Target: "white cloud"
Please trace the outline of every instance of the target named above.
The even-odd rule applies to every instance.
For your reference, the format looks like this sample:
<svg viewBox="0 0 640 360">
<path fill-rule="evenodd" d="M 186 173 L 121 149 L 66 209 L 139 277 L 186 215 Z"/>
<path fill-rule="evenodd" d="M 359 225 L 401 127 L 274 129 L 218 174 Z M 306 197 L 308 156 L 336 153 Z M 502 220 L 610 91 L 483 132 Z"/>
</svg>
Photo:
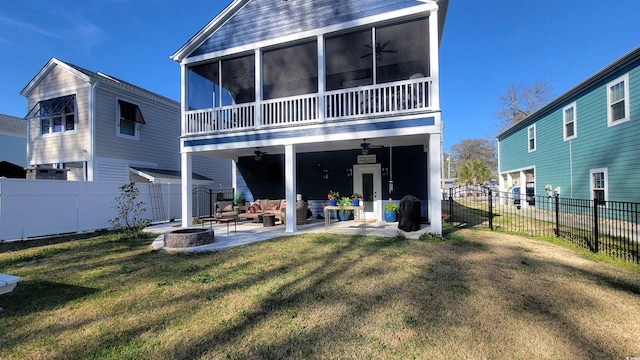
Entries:
<svg viewBox="0 0 640 360">
<path fill-rule="evenodd" d="M 4 23 L 4 24 L 31 32 L 34 32 L 51 38 L 55 38 L 59 39 L 61 37 L 55 33 L 33 24 L 13 19 L 0 15 L 0 24 Z"/>
</svg>

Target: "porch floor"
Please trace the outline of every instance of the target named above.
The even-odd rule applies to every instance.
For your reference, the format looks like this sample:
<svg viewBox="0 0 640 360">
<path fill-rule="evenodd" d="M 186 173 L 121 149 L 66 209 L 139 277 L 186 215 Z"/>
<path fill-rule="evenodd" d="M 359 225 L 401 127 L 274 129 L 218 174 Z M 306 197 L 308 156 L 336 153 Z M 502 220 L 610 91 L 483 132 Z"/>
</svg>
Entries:
<svg viewBox="0 0 640 360">
<path fill-rule="evenodd" d="M 424 223 L 419 231 L 408 232 L 398 229 L 398 222 L 386 222 L 382 221 L 368 222 L 365 228 L 359 223 L 352 221 L 337 221 L 332 219 L 330 226 L 326 231 L 324 219 L 309 219 L 307 224 L 297 226 L 297 233 L 285 233 L 285 226 L 279 223 L 272 227 L 263 227 L 263 224 L 249 221 L 241 221 L 237 223 L 237 231 L 234 235 L 233 224 L 229 226 L 230 231 L 228 237 L 226 224 L 212 224 L 215 234 L 215 243 L 195 247 L 180 249 L 170 249 L 173 251 L 194 252 L 219 250 L 236 246 L 240 246 L 284 236 L 289 236 L 307 233 L 328 233 L 356 235 L 361 234 L 369 236 L 394 237 L 399 233 L 410 239 L 416 239 L 423 233 L 430 232 L 431 227 Z M 145 232 L 162 234 L 180 228 L 180 222 L 155 224 L 144 229 Z M 151 246 L 155 250 L 164 249 L 164 235 L 160 235 L 154 239 Z M 203 225 L 193 225 L 192 228 L 199 228 Z M 211 225 L 207 223 L 203 226 L 207 228 Z"/>
</svg>

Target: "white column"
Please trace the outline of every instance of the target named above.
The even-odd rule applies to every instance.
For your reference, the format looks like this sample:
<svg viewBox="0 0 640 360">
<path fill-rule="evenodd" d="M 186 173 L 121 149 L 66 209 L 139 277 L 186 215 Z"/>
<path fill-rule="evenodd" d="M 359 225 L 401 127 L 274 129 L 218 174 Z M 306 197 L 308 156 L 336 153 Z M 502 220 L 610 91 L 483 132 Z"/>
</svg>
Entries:
<svg viewBox="0 0 640 360">
<path fill-rule="evenodd" d="M 181 201 L 182 227 L 185 228 L 190 226 L 192 221 L 192 154 L 183 152 L 181 155 Z"/>
<path fill-rule="evenodd" d="M 261 107 L 261 102 L 263 98 L 262 89 L 262 82 L 263 84 L 262 75 L 263 75 L 262 68 L 262 53 L 260 49 L 256 49 L 255 52 L 255 88 L 255 110 L 254 108 L 255 127 L 257 128 L 261 127 L 263 123 Z"/>
<path fill-rule="evenodd" d="M 441 134 L 437 133 L 433 133 L 429 135 L 428 164 L 427 188 L 429 200 L 428 201 L 428 211 L 430 219 L 431 228 L 431 232 L 439 234 L 442 234 L 442 215 L 440 185 L 441 184 L 440 167 L 441 158 L 440 153 L 440 144 Z"/>
<path fill-rule="evenodd" d="M 429 15 L 429 56 L 430 76 L 432 80 L 430 92 L 431 98 L 429 99 L 431 108 L 438 110 L 440 109 L 439 92 L 439 45 L 438 38 L 439 40 L 438 27 L 438 10 L 432 10 Z"/>
<path fill-rule="evenodd" d="M 231 168 L 232 182 L 232 186 L 236 192 L 238 191 L 237 178 L 237 165 L 236 160 L 232 160 L 231 163 Z"/>
<path fill-rule="evenodd" d="M 291 144 L 285 146 L 285 184 L 286 212 L 286 227 L 285 232 L 289 233 L 293 233 L 297 231 L 296 212 L 296 195 L 297 191 L 296 176 L 296 156 L 295 145 Z"/>
<path fill-rule="evenodd" d="M 326 60 L 324 37 L 322 34 L 317 37 L 318 65 L 318 90 L 319 98 L 317 104 L 317 110 L 318 118 L 321 122 L 325 120 L 325 97 L 326 85 L 325 81 L 326 77 Z"/>
<path fill-rule="evenodd" d="M 505 203 L 505 198 L 504 193 L 506 189 L 505 175 L 499 173 L 498 179 L 499 183 L 498 190 L 499 193 L 495 195 L 499 195 L 500 203 L 503 204 Z"/>
<path fill-rule="evenodd" d="M 188 105 L 187 103 L 188 73 L 187 67 L 183 64 L 181 64 L 181 115 L 180 113 L 181 134 L 185 134 L 186 130 L 185 115 L 185 108 L 186 110 Z"/>
<path fill-rule="evenodd" d="M 520 171 L 520 181 L 519 179 L 520 185 L 520 203 L 522 207 L 527 207 L 528 205 L 527 201 L 526 200 L 526 175 L 524 171 Z"/>
</svg>

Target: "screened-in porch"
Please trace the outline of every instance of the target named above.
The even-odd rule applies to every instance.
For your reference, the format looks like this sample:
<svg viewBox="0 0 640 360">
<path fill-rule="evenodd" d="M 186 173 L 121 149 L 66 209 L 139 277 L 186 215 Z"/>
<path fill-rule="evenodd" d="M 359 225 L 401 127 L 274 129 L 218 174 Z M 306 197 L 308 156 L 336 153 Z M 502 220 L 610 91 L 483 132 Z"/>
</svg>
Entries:
<svg viewBox="0 0 640 360">
<path fill-rule="evenodd" d="M 186 104 L 182 135 L 201 134 L 235 130 L 252 130 L 257 128 L 299 125 L 314 123 L 399 115 L 429 111 L 433 105 L 429 58 L 429 17 L 422 17 L 402 21 L 318 36 L 249 52 L 189 65 L 186 70 Z"/>
</svg>

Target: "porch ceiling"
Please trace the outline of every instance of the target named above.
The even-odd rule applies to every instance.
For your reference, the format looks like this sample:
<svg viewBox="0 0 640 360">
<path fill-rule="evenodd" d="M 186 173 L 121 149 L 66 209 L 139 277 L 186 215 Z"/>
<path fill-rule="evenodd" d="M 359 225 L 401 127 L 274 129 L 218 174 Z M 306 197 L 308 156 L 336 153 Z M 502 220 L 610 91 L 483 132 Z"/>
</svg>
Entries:
<svg viewBox="0 0 640 360">
<path fill-rule="evenodd" d="M 331 141 L 296 144 L 296 152 L 301 153 L 331 151 L 361 149 L 360 145 L 363 141 L 363 138 L 355 139 Z M 373 147 L 383 146 L 384 148 L 404 146 L 423 145 L 428 145 L 429 134 L 417 134 L 413 135 L 388 137 L 381 137 L 375 138 L 369 137 L 365 139 Z M 254 152 L 257 146 L 252 147 L 240 148 L 229 150 L 220 150 L 204 152 L 198 152 L 193 154 L 215 157 L 218 158 L 236 159 L 242 157 L 254 156 Z M 260 146 L 260 151 L 264 152 L 270 155 L 284 154 L 285 149 L 284 145 L 273 145 L 269 146 Z"/>
</svg>

